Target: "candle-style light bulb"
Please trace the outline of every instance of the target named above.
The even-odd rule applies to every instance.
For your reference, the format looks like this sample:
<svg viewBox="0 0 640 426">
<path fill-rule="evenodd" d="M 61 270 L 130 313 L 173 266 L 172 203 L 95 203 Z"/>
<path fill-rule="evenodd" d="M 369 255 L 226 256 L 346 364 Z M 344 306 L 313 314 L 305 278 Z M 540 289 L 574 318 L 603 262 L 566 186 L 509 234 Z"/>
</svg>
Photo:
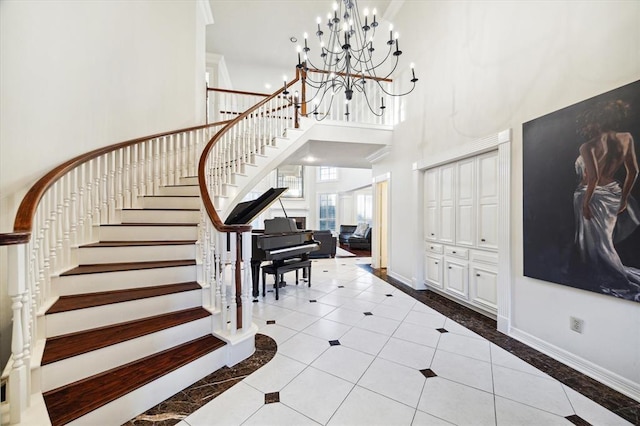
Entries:
<svg viewBox="0 0 640 426">
<path fill-rule="evenodd" d="M 371 25 L 374 28 L 378 26 L 378 22 L 376 20 L 377 9 L 375 7 L 372 12 L 373 16 L 373 21 Z"/>
<path fill-rule="evenodd" d="M 285 75 L 283 75 L 283 79 L 284 83 L 283 85 L 284 89 L 283 93 L 285 96 L 289 94 L 288 90 L 287 89 L 287 76 Z"/>
<path fill-rule="evenodd" d="M 304 51 L 307 52 L 311 49 L 308 48 L 307 41 L 308 37 L 308 33 L 306 31 L 303 36 L 304 36 Z"/>
<path fill-rule="evenodd" d="M 415 77 L 415 64 L 413 63 L 411 63 L 410 66 L 412 73 L 412 77 L 411 82 L 415 83 L 416 82 L 419 80 Z"/>
</svg>

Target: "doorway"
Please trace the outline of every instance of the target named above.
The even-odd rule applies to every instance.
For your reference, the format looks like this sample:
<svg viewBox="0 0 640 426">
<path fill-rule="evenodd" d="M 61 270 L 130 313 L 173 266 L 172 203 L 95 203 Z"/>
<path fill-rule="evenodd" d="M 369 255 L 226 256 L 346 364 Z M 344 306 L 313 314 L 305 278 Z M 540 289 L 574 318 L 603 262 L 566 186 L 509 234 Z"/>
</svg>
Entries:
<svg viewBox="0 0 640 426">
<path fill-rule="evenodd" d="M 375 246 L 377 249 L 371 254 L 375 257 L 371 260 L 375 268 L 387 268 L 388 262 L 388 215 L 389 183 L 388 178 L 375 183 L 375 221 L 374 230 L 376 230 L 375 237 L 376 242 Z"/>
</svg>

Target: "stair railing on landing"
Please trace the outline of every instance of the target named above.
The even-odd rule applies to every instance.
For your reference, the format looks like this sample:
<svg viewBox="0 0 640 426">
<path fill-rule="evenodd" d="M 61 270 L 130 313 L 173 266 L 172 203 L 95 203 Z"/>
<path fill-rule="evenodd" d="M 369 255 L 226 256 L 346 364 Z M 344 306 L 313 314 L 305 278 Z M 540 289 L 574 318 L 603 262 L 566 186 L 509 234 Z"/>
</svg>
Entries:
<svg viewBox="0 0 640 426">
<path fill-rule="evenodd" d="M 101 148 L 76 157 L 56 167 L 35 183 L 24 197 L 18 209 L 14 223 L 13 232 L 0 234 L 0 246 L 7 246 L 8 294 L 12 302 L 12 319 L 11 356 L 2 374 L 2 381 L 6 384 L 11 424 L 20 423 L 24 411 L 30 402 L 31 386 L 30 372 L 36 341 L 44 339 L 44 330 L 38 330 L 36 319 L 55 301 L 51 295 L 51 277 L 77 264 L 71 248 L 94 241 L 94 226 L 118 222 L 117 210 L 136 206 L 138 197 L 156 194 L 160 186 L 178 184 L 180 177 L 195 176 L 200 153 L 211 136 L 227 122 L 222 122 L 144 137 Z"/>
<path fill-rule="evenodd" d="M 213 275 L 207 281 L 218 285 L 213 293 L 215 297 L 211 304 L 222 313 L 220 331 L 236 334 L 238 330 L 249 331 L 252 323 L 251 295 L 252 285 L 250 264 L 251 246 L 250 225 L 227 225 L 220 219 L 215 204 L 220 205 L 221 198 L 227 196 L 227 189 L 233 185 L 236 174 L 242 173 L 247 165 L 252 164 L 257 156 L 263 155 L 270 146 L 275 146 L 275 138 L 284 136 L 287 128 L 297 127 L 298 110 L 294 106 L 291 99 L 281 95 L 284 87 L 240 113 L 235 107 L 225 106 L 219 109 L 226 114 L 236 117 L 215 134 L 203 150 L 198 167 L 198 176 L 203 209 L 208 214 L 203 227 L 205 244 L 203 248 L 208 257 L 203 261 L 208 265 L 215 265 L 204 269 Z M 229 280 L 225 275 L 225 265 L 232 265 L 233 275 Z M 293 86 L 300 79 L 296 77 L 287 87 Z M 208 246 L 222 248 L 221 252 Z"/>
</svg>

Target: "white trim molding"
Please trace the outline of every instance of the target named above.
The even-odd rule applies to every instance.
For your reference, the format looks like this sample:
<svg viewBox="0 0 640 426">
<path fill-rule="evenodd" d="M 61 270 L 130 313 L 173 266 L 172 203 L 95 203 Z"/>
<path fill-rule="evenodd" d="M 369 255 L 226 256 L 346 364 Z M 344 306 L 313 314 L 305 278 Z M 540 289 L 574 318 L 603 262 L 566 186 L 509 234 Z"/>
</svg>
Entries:
<svg viewBox="0 0 640 426">
<path fill-rule="evenodd" d="M 205 25 L 209 25 L 214 23 L 214 18 L 212 12 L 211 6 L 209 0 L 197 0 L 198 5 L 202 14 Z"/>
</svg>

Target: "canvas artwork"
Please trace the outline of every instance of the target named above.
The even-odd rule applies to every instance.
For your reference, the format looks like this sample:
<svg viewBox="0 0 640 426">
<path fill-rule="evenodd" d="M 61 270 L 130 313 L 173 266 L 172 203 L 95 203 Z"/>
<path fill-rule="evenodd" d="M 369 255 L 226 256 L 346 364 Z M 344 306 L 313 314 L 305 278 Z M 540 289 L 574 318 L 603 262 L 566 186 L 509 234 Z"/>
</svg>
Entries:
<svg viewBox="0 0 640 426">
<path fill-rule="evenodd" d="M 638 159 L 640 155 L 640 80 L 578 103 L 523 124 L 524 275 L 530 277 L 634 301 L 640 303 L 640 179 L 638 175 Z"/>
</svg>

